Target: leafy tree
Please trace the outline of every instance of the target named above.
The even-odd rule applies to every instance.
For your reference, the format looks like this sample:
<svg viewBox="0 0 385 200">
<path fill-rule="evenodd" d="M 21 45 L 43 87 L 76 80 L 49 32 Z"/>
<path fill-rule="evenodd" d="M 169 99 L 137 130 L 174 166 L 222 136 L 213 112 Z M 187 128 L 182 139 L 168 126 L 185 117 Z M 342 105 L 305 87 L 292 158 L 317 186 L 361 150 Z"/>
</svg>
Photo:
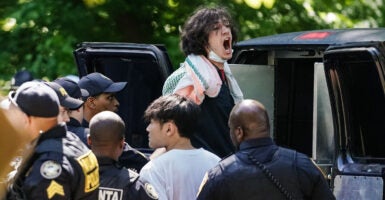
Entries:
<svg viewBox="0 0 385 200">
<path fill-rule="evenodd" d="M 170 0 L 164 1 L 142 0 L 65 0 L 50 1 L 42 0 L 1 0 L 0 5 L 0 43 L 2 47 L 0 54 L 0 79 L 7 80 L 18 70 L 24 68 L 29 70 L 37 77 L 51 79 L 61 75 L 76 74 L 77 72 L 72 53 L 78 43 L 85 41 L 100 41 L 142 43 L 157 43 L 166 44 L 175 68 L 184 58 L 179 48 L 179 32 L 187 17 L 199 6 L 214 5 L 224 5 L 228 7 L 238 25 L 240 40 L 284 32 L 331 28 L 376 27 L 384 25 L 384 14 L 385 10 L 382 1 L 372 0 L 326 0 L 322 1 L 310 0 L 210 0 Z"/>
</svg>

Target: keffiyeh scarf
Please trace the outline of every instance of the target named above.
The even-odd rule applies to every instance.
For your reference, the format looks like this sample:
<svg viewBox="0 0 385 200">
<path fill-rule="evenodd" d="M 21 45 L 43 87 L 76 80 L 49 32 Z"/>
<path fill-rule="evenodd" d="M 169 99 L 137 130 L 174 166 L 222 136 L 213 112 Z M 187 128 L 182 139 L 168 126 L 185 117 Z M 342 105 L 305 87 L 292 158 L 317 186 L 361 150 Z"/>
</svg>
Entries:
<svg viewBox="0 0 385 200">
<path fill-rule="evenodd" d="M 200 104 L 203 102 L 205 95 L 212 97 L 216 97 L 219 93 L 220 89 L 222 85 L 222 81 L 218 73 L 216 68 L 208 59 L 203 56 L 189 55 L 181 66 L 180 68 L 179 68 L 168 77 L 163 87 L 163 95 L 171 94 L 176 93 L 187 97 L 195 102 L 195 103 Z M 224 64 L 224 70 L 231 94 L 233 98 L 235 103 L 239 102 L 243 99 L 243 95 L 236 81 L 231 72 L 226 61 Z"/>
</svg>

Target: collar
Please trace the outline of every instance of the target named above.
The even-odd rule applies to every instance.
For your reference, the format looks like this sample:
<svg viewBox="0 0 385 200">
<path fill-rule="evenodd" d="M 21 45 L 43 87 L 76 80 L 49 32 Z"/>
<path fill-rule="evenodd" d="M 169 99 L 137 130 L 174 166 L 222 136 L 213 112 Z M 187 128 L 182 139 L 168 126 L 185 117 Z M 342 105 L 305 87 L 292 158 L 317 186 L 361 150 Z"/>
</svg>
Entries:
<svg viewBox="0 0 385 200">
<path fill-rule="evenodd" d="M 44 140 L 54 138 L 59 138 L 66 137 L 67 128 L 66 127 L 65 123 L 61 123 L 56 126 L 48 130 L 40 135 L 38 142 L 39 143 Z"/>
<path fill-rule="evenodd" d="M 119 168 L 121 167 L 121 166 L 119 162 L 109 157 L 103 156 L 97 156 L 98 163 L 100 166 L 105 165 L 113 165 Z"/>
<path fill-rule="evenodd" d="M 83 118 L 82 125 L 81 123 L 82 127 L 89 128 L 89 122 L 84 119 Z"/>
<path fill-rule="evenodd" d="M 275 142 L 269 137 L 265 137 L 267 138 L 248 139 L 250 140 L 243 141 L 240 145 L 239 149 L 241 150 L 245 150 L 246 149 L 260 147 L 264 146 L 275 145 Z"/>
<path fill-rule="evenodd" d="M 81 127 L 82 126 L 80 122 L 74 118 L 72 117 L 70 117 L 70 121 L 68 122 L 67 123 L 68 126 L 77 127 Z"/>
</svg>

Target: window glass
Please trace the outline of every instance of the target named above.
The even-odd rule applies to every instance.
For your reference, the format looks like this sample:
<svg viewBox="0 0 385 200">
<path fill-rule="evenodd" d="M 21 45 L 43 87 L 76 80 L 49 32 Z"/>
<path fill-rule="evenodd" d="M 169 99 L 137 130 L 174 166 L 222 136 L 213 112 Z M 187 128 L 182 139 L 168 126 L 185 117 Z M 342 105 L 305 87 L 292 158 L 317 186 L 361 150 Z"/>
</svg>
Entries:
<svg viewBox="0 0 385 200">
<path fill-rule="evenodd" d="M 353 157 L 365 157 L 369 158 L 374 157 L 385 157 L 385 147 L 384 143 L 385 139 L 385 98 L 384 94 L 383 83 L 380 78 L 381 74 L 379 69 L 381 68 L 380 64 L 376 61 L 376 57 L 373 52 L 365 51 L 358 52 L 350 52 L 348 57 L 343 57 L 337 65 L 337 72 L 342 88 L 342 100 L 347 122 L 347 141 Z"/>
<path fill-rule="evenodd" d="M 148 135 L 145 129 L 146 128 L 146 124 L 143 119 L 143 114 L 148 105 L 155 99 L 161 96 L 162 87 L 165 79 L 162 74 L 162 70 L 159 65 L 152 56 L 140 55 L 131 55 L 121 56 L 113 54 L 115 55 L 110 55 L 96 56 L 89 59 L 90 62 L 87 66 L 89 67 L 88 71 L 96 71 L 102 73 L 116 82 L 127 81 L 127 85 L 124 90 L 116 94 L 116 96 L 120 104 L 118 114 L 124 119 L 126 126 L 126 140 L 132 147 L 139 148 L 148 148 Z"/>
</svg>

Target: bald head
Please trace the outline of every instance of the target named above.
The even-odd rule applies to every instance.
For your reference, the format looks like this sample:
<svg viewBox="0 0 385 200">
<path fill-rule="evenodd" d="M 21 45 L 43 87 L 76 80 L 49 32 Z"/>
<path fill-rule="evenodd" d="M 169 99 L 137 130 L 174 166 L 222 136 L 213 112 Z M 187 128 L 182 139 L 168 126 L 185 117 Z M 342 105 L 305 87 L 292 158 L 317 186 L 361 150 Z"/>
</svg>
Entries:
<svg viewBox="0 0 385 200">
<path fill-rule="evenodd" d="M 114 158 L 120 156 L 123 145 L 120 150 L 120 146 L 124 144 L 125 126 L 124 121 L 116 113 L 109 111 L 102 111 L 94 116 L 91 120 L 89 125 L 90 129 L 90 134 L 89 138 L 92 151 L 97 155 L 103 156 L 107 156 L 111 157 L 113 155 Z"/>
<path fill-rule="evenodd" d="M 266 137 L 270 137 L 269 133 L 270 129 L 268 115 L 264 106 L 259 102 L 255 100 L 248 99 L 242 101 L 236 105 L 235 105 L 230 114 L 229 123 L 230 128 L 235 129 L 239 128 L 242 129 L 243 135 L 243 140 L 248 139 Z"/>
</svg>

